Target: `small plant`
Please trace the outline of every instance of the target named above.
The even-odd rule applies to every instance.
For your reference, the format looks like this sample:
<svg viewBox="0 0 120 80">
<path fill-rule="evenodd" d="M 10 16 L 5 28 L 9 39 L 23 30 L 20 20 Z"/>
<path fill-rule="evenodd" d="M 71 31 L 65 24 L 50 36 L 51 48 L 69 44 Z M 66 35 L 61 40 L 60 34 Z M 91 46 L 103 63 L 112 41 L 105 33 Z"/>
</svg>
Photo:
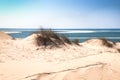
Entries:
<svg viewBox="0 0 120 80">
<path fill-rule="evenodd" d="M 79 39 L 74 39 L 72 42 L 77 45 L 79 45 Z"/>
<path fill-rule="evenodd" d="M 117 50 L 120 54 L 120 49 L 118 49 Z"/>
<path fill-rule="evenodd" d="M 102 42 L 102 44 L 108 47 L 113 47 L 113 45 L 107 41 L 107 40 L 103 38 L 99 38 Z"/>
<path fill-rule="evenodd" d="M 62 35 L 61 38 L 63 41 L 64 42 L 68 44 L 71 44 L 71 42 L 66 36 Z"/>
<path fill-rule="evenodd" d="M 36 40 L 36 44 L 39 46 L 45 46 L 45 49 L 47 46 L 54 47 L 59 47 L 60 45 L 71 44 L 72 43 L 67 37 L 63 35 L 61 36 L 55 32 L 50 29 L 45 29 L 41 28 L 40 31 L 36 32 L 33 32 L 37 34 Z M 74 43 L 78 45 L 78 41 L 76 41 L 78 40 L 74 41 Z"/>
</svg>

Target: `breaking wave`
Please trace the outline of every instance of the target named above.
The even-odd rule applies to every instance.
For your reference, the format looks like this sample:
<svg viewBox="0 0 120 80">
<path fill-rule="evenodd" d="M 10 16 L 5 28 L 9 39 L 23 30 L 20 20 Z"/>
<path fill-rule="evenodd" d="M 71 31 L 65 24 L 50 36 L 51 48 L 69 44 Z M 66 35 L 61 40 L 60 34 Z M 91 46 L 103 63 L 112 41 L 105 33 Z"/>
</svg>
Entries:
<svg viewBox="0 0 120 80">
<path fill-rule="evenodd" d="M 93 33 L 97 31 L 87 30 L 82 31 L 84 30 L 72 30 L 70 31 L 61 31 L 57 33 Z"/>
<path fill-rule="evenodd" d="M 13 31 L 5 31 L 5 33 L 10 34 L 22 33 L 23 32 Z"/>
</svg>

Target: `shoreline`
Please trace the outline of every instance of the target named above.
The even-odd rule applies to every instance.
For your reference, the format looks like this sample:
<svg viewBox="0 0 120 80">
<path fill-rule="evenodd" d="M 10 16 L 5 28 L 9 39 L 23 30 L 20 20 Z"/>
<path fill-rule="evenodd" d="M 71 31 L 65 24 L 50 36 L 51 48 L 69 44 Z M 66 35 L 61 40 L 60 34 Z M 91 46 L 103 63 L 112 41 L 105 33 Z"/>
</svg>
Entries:
<svg viewBox="0 0 120 80">
<path fill-rule="evenodd" d="M 111 41 L 116 42 L 120 42 L 120 38 L 118 34 L 119 34 L 120 30 L 120 29 L 64 29 L 66 30 L 62 29 L 53 29 L 53 31 L 58 32 L 60 34 L 64 33 L 68 38 L 72 40 L 77 38 L 77 40 L 78 38 L 80 42 L 84 42 L 89 39 L 104 38 Z M 9 27 L 7 31 L 6 29 L 7 34 L 8 33 L 15 38 L 15 37 L 18 38 L 25 38 L 30 35 L 25 35 L 24 37 L 24 34 L 29 34 L 27 33 L 31 34 L 31 32 L 39 31 L 39 29 L 34 29 L 36 30 L 32 29 L 26 29 L 22 28 L 24 29 L 21 29 L 17 28 L 19 29 L 14 29 L 14 28 L 9 30 Z M 73 35 L 69 36 L 67 35 L 70 34 L 74 34 L 72 35 L 77 34 L 78 35 L 79 33 L 80 37 L 77 36 L 71 37 Z M 81 35 L 84 35 L 84 33 L 87 35 L 83 36 Z M 97 35 L 95 36 L 90 36 L 92 35 Z M 104 33 L 106 34 L 101 34 Z M 2 30 L 4 31 L 6 30 Z"/>
</svg>

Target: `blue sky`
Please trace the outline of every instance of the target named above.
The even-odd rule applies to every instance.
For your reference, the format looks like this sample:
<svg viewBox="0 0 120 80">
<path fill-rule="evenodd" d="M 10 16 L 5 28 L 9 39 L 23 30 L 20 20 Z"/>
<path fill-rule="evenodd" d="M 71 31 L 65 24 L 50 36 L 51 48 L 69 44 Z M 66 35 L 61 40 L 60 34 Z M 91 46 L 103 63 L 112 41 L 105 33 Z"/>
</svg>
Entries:
<svg viewBox="0 0 120 80">
<path fill-rule="evenodd" d="M 9 27 L 28 28 L 34 28 L 42 26 L 46 28 L 120 28 L 120 0 L 0 0 L 0 27 Z"/>
</svg>

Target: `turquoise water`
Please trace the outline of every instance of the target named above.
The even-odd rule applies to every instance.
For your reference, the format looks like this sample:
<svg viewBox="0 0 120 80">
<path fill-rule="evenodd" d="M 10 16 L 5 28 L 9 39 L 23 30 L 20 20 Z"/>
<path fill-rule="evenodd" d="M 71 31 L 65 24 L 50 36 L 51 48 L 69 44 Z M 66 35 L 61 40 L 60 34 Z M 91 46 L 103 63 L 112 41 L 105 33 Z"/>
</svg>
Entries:
<svg viewBox="0 0 120 80">
<path fill-rule="evenodd" d="M 75 39 L 79 39 L 80 42 L 82 42 L 88 39 L 93 38 L 104 38 L 108 40 L 110 40 L 114 42 L 116 42 L 120 41 L 120 29 L 53 29 L 54 31 L 60 34 L 64 34 L 66 36 L 71 40 Z M 6 28 L 8 29 L 1 28 L 0 31 L 4 31 L 10 35 L 15 38 L 24 38 L 28 36 L 34 32 L 38 30 L 39 29 L 12 29 Z"/>
</svg>

